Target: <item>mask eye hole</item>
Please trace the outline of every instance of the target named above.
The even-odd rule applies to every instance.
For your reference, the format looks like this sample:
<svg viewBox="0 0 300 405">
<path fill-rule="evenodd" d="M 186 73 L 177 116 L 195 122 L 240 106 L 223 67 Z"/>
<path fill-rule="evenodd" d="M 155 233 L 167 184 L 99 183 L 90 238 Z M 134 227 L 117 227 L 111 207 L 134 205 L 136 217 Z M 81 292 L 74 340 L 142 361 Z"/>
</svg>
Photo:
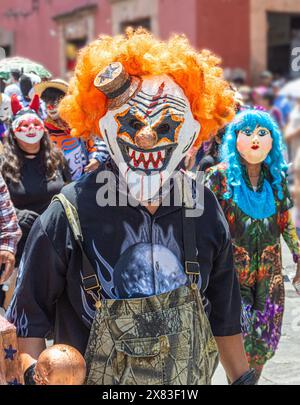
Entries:
<svg viewBox="0 0 300 405">
<path fill-rule="evenodd" d="M 46 102 L 46 107 L 51 109 L 55 109 L 58 105 L 58 102 L 55 100 L 50 100 Z"/>
<path fill-rule="evenodd" d="M 250 128 L 247 128 L 243 130 L 242 133 L 246 135 L 247 136 L 251 136 L 252 132 Z"/>
<path fill-rule="evenodd" d="M 130 127 L 137 131 L 141 130 L 144 126 L 144 124 L 140 121 L 134 118 L 129 121 L 129 123 Z"/>
<path fill-rule="evenodd" d="M 262 137 L 266 136 L 266 135 L 270 132 L 265 129 L 261 129 L 260 131 L 259 129 L 258 135 Z"/>
<path fill-rule="evenodd" d="M 165 123 L 166 124 L 161 124 L 158 126 L 156 130 L 157 134 L 162 135 L 168 134 L 169 133 L 171 128 L 170 129 L 170 125 Z"/>
</svg>

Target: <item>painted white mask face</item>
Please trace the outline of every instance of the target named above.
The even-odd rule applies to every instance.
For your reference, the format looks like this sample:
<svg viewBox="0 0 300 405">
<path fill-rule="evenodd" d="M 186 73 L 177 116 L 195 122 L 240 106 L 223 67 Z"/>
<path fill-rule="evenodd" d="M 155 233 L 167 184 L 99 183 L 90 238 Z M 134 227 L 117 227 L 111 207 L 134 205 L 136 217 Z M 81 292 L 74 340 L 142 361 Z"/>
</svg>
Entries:
<svg viewBox="0 0 300 405">
<path fill-rule="evenodd" d="M 59 117 L 58 109 L 59 101 L 55 101 L 57 102 L 50 102 L 46 103 L 47 113 L 49 117 L 53 120 L 57 120 Z"/>
<path fill-rule="evenodd" d="M 249 128 L 246 128 L 240 131 L 239 131 L 237 139 L 237 149 L 241 156 L 249 163 L 254 164 L 258 164 L 262 162 L 266 159 L 272 148 L 273 140 L 270 131 L 266 128 L 258 126 L 253 131 Z"/>
<path fill-rule="evenodd" d="M 45 129 L 43 121 L 36 115 L 29 112 L 22 115 L 14 121 L 12 127 L 13 127 L 13 131 L 17 139 L 29 144 L 33 144 L 39 142 L 43 136 Z"/>
<path fill-rule="evenodd" d="M 0 99 L 0 120 L 4 122 L 10 118 L 12 114 L 11 107 L 11 102 L 10 97 L 5 94 L 1 94 Z"/>
<path fill-rule="evenodd" d="M 189 102 L 181 88 L 167 75 L 159 76 L 143 76 L 141 89 L 125 104 L 117 109 L 109 111 L 99 122 L 101 132 L 112 157 L 118 166 L 121 174 L 126 181 L 131 194 L 137 200 L 143 202 L 156 199 L 160 189 L 170 177 L 191 148 L 196 140 L 200 130 L 200 123 L 194 119 Z"/>
</svg>

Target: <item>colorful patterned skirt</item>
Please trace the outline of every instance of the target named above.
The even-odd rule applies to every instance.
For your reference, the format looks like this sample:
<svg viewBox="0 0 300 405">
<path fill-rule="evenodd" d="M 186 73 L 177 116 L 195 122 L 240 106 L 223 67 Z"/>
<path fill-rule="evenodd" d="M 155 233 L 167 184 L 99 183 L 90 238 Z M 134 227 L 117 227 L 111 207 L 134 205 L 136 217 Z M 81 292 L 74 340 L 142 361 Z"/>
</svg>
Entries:
<svg viewBox="0 0 300 405">
<path fill-rule="evenodd" d="M 243 305 L 243 326 L 244 344 L 250 366 L 259 369 L 274 355 L 277 349 L 281 334 L 282 322 L 284 307 L 284 280 L 282 275 L 281 266 L 280 244 L 267 247 L 262 253 L 258 261 L 257 270 L 248 272 L 240 266 L 237 266 Z M 239 259 L 236 255 L 235 260 Z"/>
</svg>

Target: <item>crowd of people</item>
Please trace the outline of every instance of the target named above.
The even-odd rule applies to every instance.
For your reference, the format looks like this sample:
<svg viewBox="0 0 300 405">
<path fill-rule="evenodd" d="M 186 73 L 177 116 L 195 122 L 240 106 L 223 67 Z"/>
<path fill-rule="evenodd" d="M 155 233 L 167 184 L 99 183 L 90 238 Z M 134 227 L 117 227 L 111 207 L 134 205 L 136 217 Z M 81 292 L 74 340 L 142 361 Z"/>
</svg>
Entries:
<svg viewBox="0 0 300 405">
<path fill-rule="evenodd" d="M 276 352 L 281 334 L 284 298 L 280 237 L 284 238 L 291 252 L 296 268 L 294 283 L 298 289 L 300 281 L 300 101 L 280 94 L 285 81 L 263 71 L 258 86 L 252 89 L 240 80 L 230 84 L 224 80 L 218 59 L 210 53 L 195 51 L 183 37 L 175 37 L 168 42 L 159 41 L 144 30 L 130 31 L 122 37 L 105 37 L 89 45 L 81 52 L 71 85 L 60 79 L 42 80 L 35 75 L 12 70 L 11 79 L 0 95 L 1 166 L 0 197 L 0 306 L 17 329 L 22 367 L 26 384 L 35 384 L 36 361 L 45 348 L 45 338 L 72 346 L 85 356 L 87 367 L 87 384 L 210 384 L 219 356 L 231 385 L 257 384 L 265 364 Z M 163 189 L 172 174 L 177 172 L 191 178 L 194 170 L 205 171 L 204 213 L 194 219 L 186 214 L 195 207 L 185 202 L 180 208 L 161 204 L 165 196 Z M 99 188 L 98 173 L 105 170 L 117 177 L 114 186 L 120 189 L 123 181 L 137 205 L 99 206 L 97 198 Z M 296 202 L 296 229 L 290 210 L 293 206 L 287 175 L 293 180 L 292 196 Z M 167 193 L 173 195 L 174 183 Z"/>
</svg>

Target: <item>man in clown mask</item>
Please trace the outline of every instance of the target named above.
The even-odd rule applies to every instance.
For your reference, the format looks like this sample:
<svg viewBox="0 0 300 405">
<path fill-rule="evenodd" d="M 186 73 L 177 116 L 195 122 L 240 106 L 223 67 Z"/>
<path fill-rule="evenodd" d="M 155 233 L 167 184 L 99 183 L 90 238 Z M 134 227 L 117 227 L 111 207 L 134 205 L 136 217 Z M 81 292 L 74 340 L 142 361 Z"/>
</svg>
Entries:
<svg viewBox="0 0 300 405">
<path fill-rule="evenodd" d="M 189 102 L 181 88 L 167 75 L 146 76 L 139 79 L 134 76 L 131 80 L 121 64 L 117 62 L 111 64 L 95 78 L 95 86 L 108 97 L 108 112 L 99 122 L 100 129 L 112 157 L 119 168 L 122 178 L 126 180 L 127 186 L 133 197 L 142 202 L 157 201 L 159 192 L 164 184 L 174 172 L 194 143 L 201 127 L 199 122 L 195 120 L 190 109 Z M 110 137 L 110 133 L 116 133 L 118 137 Z"/>
<path fill-rule="evenodd" d="M 91 133 L 101 134 L 112 157 L 103 168 L 66 187 L 35 225 L 26 248 L 15 295 L 7 316 L 17 327 L 25 381 L 32 381 L 37 357 L 44 348 L 44 337 L 55 328 L 55 341 L 73 345 L 85 356 L 87 364 L 87 384 L 191 384 L 210 384 L 219 353 L 229 379 L 236 384 L 251 384 L 253 375 L 247 364 L 242 342 L 240 323 L 240 296 L 232 262 L 231 243 L 225 218 L 214 196 L 208 189 L 204 189 L 203 214 L 195 218 L 187 215 L 192 206 L 163 202 L 174 195 L 175 182 L 169 188 L 165 186 L 178 169 L 182 171 L 184 159 L 192 147 L 197 147 L 234 116 L 233 94 L 222 77 L 218 59 L 208 52 L 197 53 L 184 37 L 174 37 L 168 42 L 161 42 L 145 31 L 139 30 L 119 37 L 103 37 L 92 43 L 81 52 L 68 95 L 61 101 L 60 114 L 72 129 L 72 135 L 89 137 Z M 127 205 L 121 204 L 117 196 L 102 204 L 103 188 L 109 196 L 114 189 L 131 193 Z M 108 185 L 104 180 L 103 172 L 109 179 Z"/>
</svg>

